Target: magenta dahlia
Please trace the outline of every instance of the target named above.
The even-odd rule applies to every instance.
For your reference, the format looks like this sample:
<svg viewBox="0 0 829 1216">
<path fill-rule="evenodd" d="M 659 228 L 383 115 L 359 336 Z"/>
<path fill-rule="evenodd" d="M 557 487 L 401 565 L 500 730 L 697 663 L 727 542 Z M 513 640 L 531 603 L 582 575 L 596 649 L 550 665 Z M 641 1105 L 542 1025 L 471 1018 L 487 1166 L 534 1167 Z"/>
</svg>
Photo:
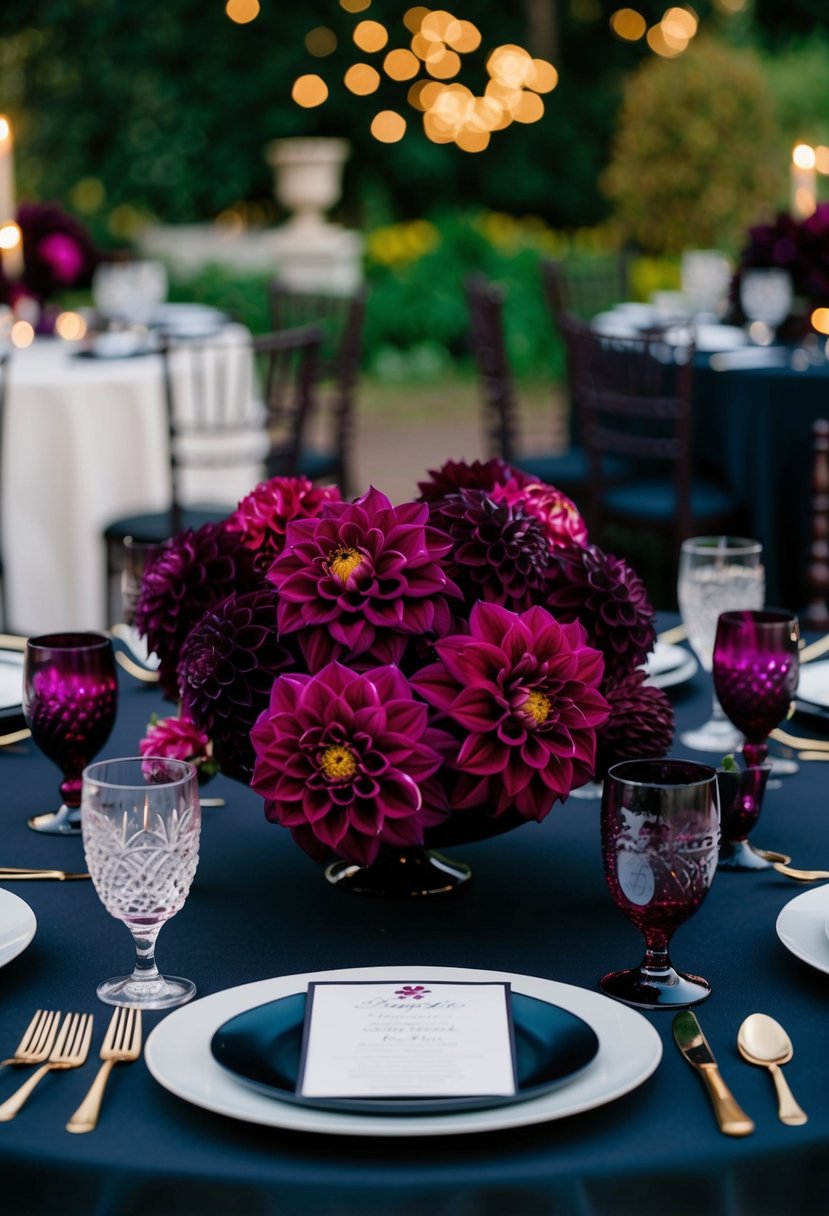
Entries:
<svg viewBox="0 0 829 1216">
<path fill-rule="evenodd" d="M 162 757 L 188 761 L 196 767 L 200 783 L 203 783 L 218 771 L 219 764 L 213 757 L 210 739 L 183 711 L 179 716 L 160 718 L 154 714 L 147 727 L 145 735 L 139 742 L 139 751 L 142 756 Z"/>
<path fill-rule="evenodd" d="M 464 489 L 480 489 L 488 491 L 499 485 L 513 484 L 519 487 L 533 480 L 526 474 L 502 460 L 494 458 L 484 462 L 476 460 L 471 463 L 449 460 L 436 470 L 428 470 L 429 480 L 418 483 L 420 501 L 431 503 Z"/>
<path fill-rule="evenodd" d="M 207 609 L 234 591 L 243 591 L 257 585 L 252 554 L 240 546 L 237 534 L 226 532 L 222 524 L 208 523 L 196 530 L 187 530 L 172 538 L 152 560 L 143 577 L 140 595 L 135 611 L 135 627 L 146 640 L 148 649 L 158 655 L 160 685 L 165 696 L 174 700 L 179 696 L 176 672 L 180 650 L 190 630 Z"/>
<path fill-rule="evenodd" d="M 291 673 L 279 676 L 274 683 L 268 708 L 261 714 L 251 734 L 256 760 L 251 786 L 266 799 L 266 817 L 291 829 L 296 841 L 314 857 L 326 850 L 365 866 L 374 862 L 382 845 L 412 848 L 423 844 L 423 830 L 445 818 L 446 804 L 431 800 L 441 788 L 429 779 L 438 771 L 453 743 L 446 733 L 430 726 L 427 706 L 415 700 L 409 685 L 398 669 L 390 665 L 359 673 L 334 661 L 313 676 Z"/>
<path fill-rule="evenodd" d="M 608 680 L 602 688 L 610 707 L 608 721 L 599 729 L 596 768 L 598 777 L 603 777 L 609 766 L 626 759 L 666 756 L 672 744 L 675 724 L 674 709 L 666 693 L 657 687 L 646 683 L 646 671 L 641 668 L 637 668 L 615 679 Z"/>
<path fill-rule="evenodd" d="M 524 485 L 511 481 L 494 487 L 489 495 L 497 502 L 507 502 L 513 505 L 519 504 L 527 514 L 535 516 L 543 523 L 549 545 L 554 548 L 575 544 L 582 546 L 587 544 L 588 532 L 586 524 L 574 502 L 556 487 L 540 482 L 532 482 Z"/>
<path fill-rule="evenodd" d="M 241 594 L 233 594 L 208 610 L 189 633 L 181 649 L 177 672 L 182 705 L 192 719 L 212 740 L 214 754 L 226 773 L 248 780 L 252 771 L 254 758 L 249 733 L 260 713 L 267 707 L 273 682 L 279 673 L 297 665 L 295 655 L 279 642 L 276 628 L 277 593 L 270 585 L 261 589 Z"/>
<path fill-rule="evenodd" d="M 451 537 L 452 550 L 447 562 L 448 573 L 458 582 L 468 601 L 482 600 L 504 604 L 516 610 L 528 608 L 539 599 L 545 586 L 549 561 L 549 552 L 544 523 L 533 514 L 528 514 L 520 503 L 496 502 L 486 490 L 466 489 L 430 504 L 430 518 L 435 525 Z"/>
<path fill-rule="evenodd" d="M 410 502 L 394 508 L 385 496 L 373 488 L 352 503 L 328 502 L 319 517 L 291 521 L 287 526 L 285 547 L 267 574 L 279 591 L 278 624 L 282 636 L 297 633 L 309 670 L 317 670 L 333 658 L 369 666 L 400 661 L 410 636 L 441 636 L 449 631 L 451 617 L 447 597 L 459 596 L 459 590 L 443 570 L 442 559 L 452 545 L 448 537 L 429 525 L 427 505 Z"/>
<path fill-rule="evenodd" d="M 489 803 L 497 816 L 513 808 L 527 819 L 542 820 L 557 799 L 564 800 L 571 791 L 593 777 L 597 730 L 607 720 L 608 706 L 598 687 L 605 672 L 601 654 L 587 645 L 584 629 L 576 622 L 562 625 L 540 606 L 516 614 L 499 605 L 478 603 L 469 615 L 470 635 L 457 635 L 441 639 L 435 645 L 440 661 L 423 669 L 410 682 L 429 704 L 446 714 L 465 735 L 455 763 L 460 775 L 453 797 L 453 808 L 462 809 Z"/>
<path fill-rule="evenodd" d="M 595 545 L 573 546 L 554 550 L 551 556 L 548 590 L 544 602 L 557 619 L 564 621 L 578 620 L 585 626 L 590 644 L 603 652 L 608 678 L 640 666 L 652 649 L 655 641 L 655 615 L 642 580 L 625 561 L 605 553 Z"/>
<path fill-rule="evenodd" d="M 266 571 L 273 560 L 283 550 L 287 523 L 292 519 L 318 516 L 325 503 L 341 499 L 339 491 L 335 486 L 319 487 L 304 476 L 292 477 L 275 477 L 261 483 L 242 500 L 226 522 L 226 529 L 239 534 L 240 544 L 254 552 L 257 569 Z"/>
</svg>

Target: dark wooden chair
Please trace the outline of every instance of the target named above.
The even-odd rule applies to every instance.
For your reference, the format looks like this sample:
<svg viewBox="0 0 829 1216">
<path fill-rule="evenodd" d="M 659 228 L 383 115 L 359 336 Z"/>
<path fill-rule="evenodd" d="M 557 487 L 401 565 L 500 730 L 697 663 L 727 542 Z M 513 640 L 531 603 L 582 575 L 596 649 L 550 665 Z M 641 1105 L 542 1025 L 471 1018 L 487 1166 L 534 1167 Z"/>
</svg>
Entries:
<svg viewBox="0 0 829 1216">
<path fill-rule="evenodd" d="M 562 316 L 566 314 L 588 319 L 620 302 L 630 299 L 629 259 L 625 253 L 577 258 L 560 259 L 544 258 L 540 264 L 542 284 L 548 307 L 557 326 Z"/>
<path fill-rule="evenodd" d="M 478 377 L 487 456 L 500 458 L 531 475 L 556 486 L 579 502 L 584 496 L 587 484 L 587 457 L 582 446 L 572 445 L 561 452 L 521 452 L 520 447 L 519 403 L 506 343 L 503 314 L 505 295 L 503 287 L 477 275 L 466 279 L 465 288 L 470 319 L 470 340 Z"/>
<path fill-rule="evenodd" d="M 124 540 L 129 537 L 141 544 L 159 544 L 182 530 L 222 519 L 235 507 L 236 501 L 223 501 L 211 486 L 210 501 L 195 503 L 196 484 L 220 483 L 223 473 L 254 468 L 258 477 L 279 475 L 292 476 L 304 471 L 302 455 L 314 405 L 322 331 L 319 326 L 309 325 L 234 342 L 213 340 L 166 343 L 162 349 L 164 396 L 167 418 L 170 503 L 165 510 L 132 514 L 110 522 L 104 529 L 107 620 L 111 620 L 113 580 L 121 569 Z"/>
<path fill-rule="evenodd" d="M 825 630 L 829 628 L 829 419 L 816 419 L 812 426 L 812 466 L 810 482 L 811 525 L 807 577 L 808 602 L 801 615 L 802 623 L 808 628 Z"/>
<path fill-rule="evenodd" d="M 675 566 L 682 540 L 697 533 L 728 532 L 739 525 L 739 505 L 723 487 L 694 471 L 692 457 L 693 343 L 690 329 L 682 342 L 672 330 L 650 331 L 634 337 L 597 336 L 586 322 L 571 316 L 562 318 L 581 414 L 589 470 L 587 514 L 591 530 L 598 538 L 612 522 L 667 540 L 670 560 Z M 619 460 L 628 462 L 628 475 L 618 476 Z M 613 461 L 612 476 L 607 470 Z"/>
<path fill-rule="evenodd" d="M 361 362 L 363 329 L 366 304 L 366 290 L 362 287 L 347 295 L 327 294 L 297 291 L 276 278 L 269 285 L 271 326 L 275 330 L 309 324 L 319 325 L 323 332 L 319 371 L 320 389 L 319 411 L 323 430 L 322 448 L 309 443 L 303 453 L 303 472 L 313 479 L 332 476 L 346 498 L 355 492 L 352 459 L 353 436 L 356 410 L 356 394 Z"/>
</svg>

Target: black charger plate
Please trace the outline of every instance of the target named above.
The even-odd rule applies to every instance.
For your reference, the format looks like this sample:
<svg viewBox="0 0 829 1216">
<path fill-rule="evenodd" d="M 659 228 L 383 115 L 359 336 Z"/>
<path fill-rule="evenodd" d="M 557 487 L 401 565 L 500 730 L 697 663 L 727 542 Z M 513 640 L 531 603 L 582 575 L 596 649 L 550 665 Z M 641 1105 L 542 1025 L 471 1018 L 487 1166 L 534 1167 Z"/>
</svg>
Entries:
<svg viewBox="0 0 829 1216">
<path fill-rule="evenodd" d="M 442 1114 L 507 1105 L 535 1098 L 572 1079 L 593 1060 L 600 1046 L 596 1034 L 585 1021 L 561 1007 L 512 991 L 510 998 L 515 1036 L 517 1091 L 515 1095 L 435 1098 L 306 1098 L 296 1093 L 307 996 L 302 992 L 258 1006 L 231 1018 L 218 1029 L 211 1040 L 211 1052 L 218 1063 L 246 1083 L 282 1101 L 328 1110 L 381 1115 Z"/>
</svg>

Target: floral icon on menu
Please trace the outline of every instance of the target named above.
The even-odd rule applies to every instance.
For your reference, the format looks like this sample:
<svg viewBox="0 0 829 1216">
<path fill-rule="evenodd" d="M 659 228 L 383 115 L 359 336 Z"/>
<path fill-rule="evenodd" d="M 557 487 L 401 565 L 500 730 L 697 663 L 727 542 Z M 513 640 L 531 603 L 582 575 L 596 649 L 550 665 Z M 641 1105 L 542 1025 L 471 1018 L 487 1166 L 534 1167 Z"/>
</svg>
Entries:
<svg viewBox="0 0 829 1216">
<path fill-rule="evenodd" d="M 422 985 L 404 985 L 399 989 L 395 990 L 395 996 L 402 998 L 409 998 L 415 1000 L 421 1000 L 423 996 L 431 991 Z"/>
</svg>

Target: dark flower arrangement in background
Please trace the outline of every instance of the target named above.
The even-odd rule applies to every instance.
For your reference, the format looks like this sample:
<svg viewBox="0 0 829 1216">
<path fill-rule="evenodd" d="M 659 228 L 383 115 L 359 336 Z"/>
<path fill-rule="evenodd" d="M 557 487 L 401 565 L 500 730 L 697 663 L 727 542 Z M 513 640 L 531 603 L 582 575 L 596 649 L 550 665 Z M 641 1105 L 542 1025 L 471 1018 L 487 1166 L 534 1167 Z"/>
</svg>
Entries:
<svg viewBox="0 0 829 1216">
<path fill-rule="evenodd" d="M 782 212 L 770 223 L 749 228 L 747 242 L 740 255 L 740 269 L 775 267 L 788 271 L 791 277 L 794 294 L 803 298 L 813 305 L 829 305 L 829 203 L 818 204 L 814 214 L 798 219 Z"/>
<path fill-rule="evenodd" d="M 375 488 L 349 503 L 301 478 L 275 478 L 256 487 L 225 522 L 182 533 L 166 544 L 146 571 L 135 622 L 159 660 L 161 688 L 180 705 L 180 717 L 151 727 L 154 748 L 192 746 L 263 796 L 267 818 L 288 828 L 299 845 L 320 861 L 337 855 L 367 866 L 383 848 L 417 847 L 450 817 L 468 817 L 484 836 L 503 815 L 536 821 L 618 758 L 665 754 L 673 738 L 673 710 L 665 694 L 646 683 L 642 667 L 655 641 L 654 614 L 640 579 L 626 563 L 590 545 L 582 516 L 566 496 L 501 462 L 449 462 L 419 485 L 420 499 L 395 506 Z"/>
<path fill-rule="evenodd" d="M 88 231 L 82 223 L 53 203 L 20 203 L 16 218 L 22 235 L 24 270 L 20 278 L 10 282 L 0 273 L 0 299 L 15 308 L 30 301 L 40 314 L 44 305 L 62 292 L 89 287 L 94 269 L 100 260 L 97 249 Z"/>
</svg>

